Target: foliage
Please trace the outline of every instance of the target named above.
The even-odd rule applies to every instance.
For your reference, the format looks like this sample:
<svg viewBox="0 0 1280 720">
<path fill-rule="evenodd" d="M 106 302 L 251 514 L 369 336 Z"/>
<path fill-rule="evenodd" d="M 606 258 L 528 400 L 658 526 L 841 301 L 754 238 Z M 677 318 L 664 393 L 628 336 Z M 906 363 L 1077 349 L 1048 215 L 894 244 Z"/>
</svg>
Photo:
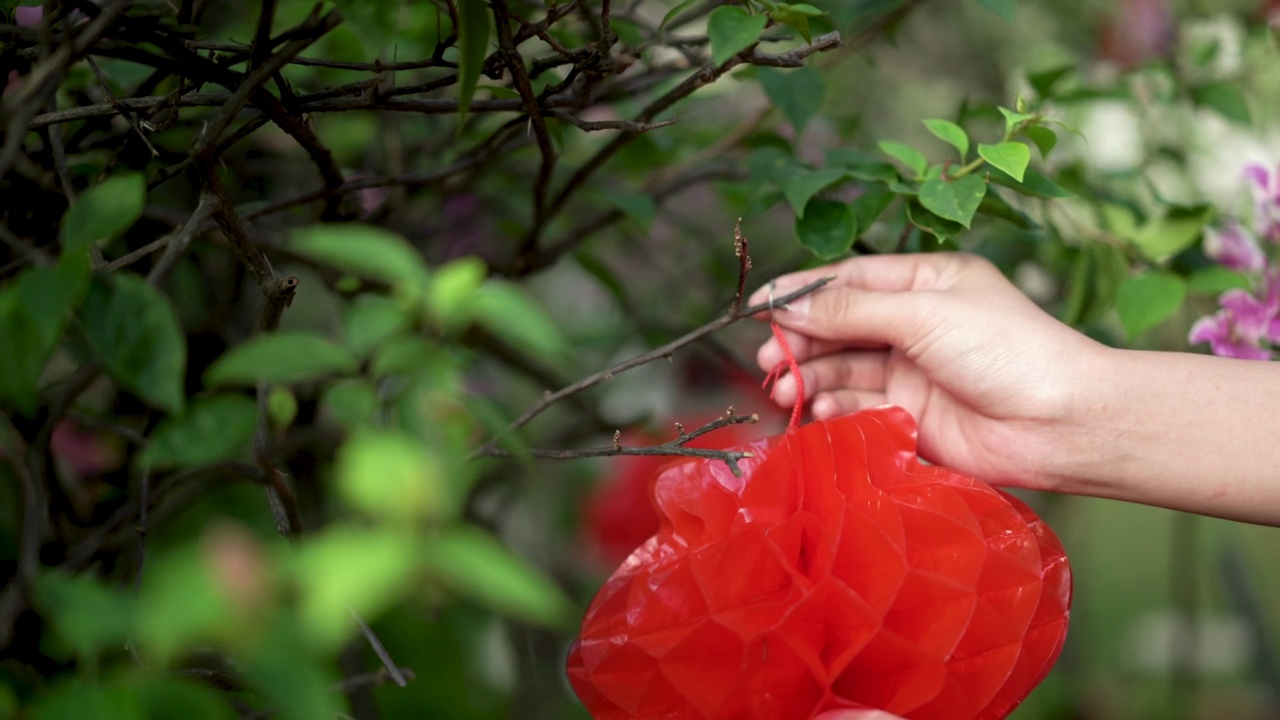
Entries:
<svg viewBox="0 0 1280 720">
<path fill-rule="evenodd" d="M 966 250 L 987 255 L 1062 320 L 1114 345 L 1185 350 L 1190 321 L 1222 293 L 1251 288 L 1257 278 L 1211 261 L 1204 232 L 1242 215 L 1239 145 L 1275 169 L 1280 148 L 1265 146 L 1280 92 L 1272 28 L 1223 1 L 1178 16 L 1162 3 L 1017 4 L 1014 0 L 770 0 L 535 3 L 515 0 L 180 2 L 0 2 L 0 336 L 0 717 L 157 717 L 583 717 L 562 681 L 565 641 L 600 579 L 579 534 L 581 496 L 606 466 L 539 459 L 617 455 L 613 431 L 668 420 L 769 412 L 767 401 L 735 384 L 760 336 L 730 328 L 695 343 L 679 337 L 719 317 L 744 282 L 731 231 L 741 217 L 758 277 L 861 253 Z M 1029 704 L 1057 717 L 1082 712 L 1084 672 L 1067 666 Z M 1124 21 L 1136 5 L 1163 7 L 1164 30 Z M 674 364 L 616 363 L 673 341 Z M 652 452 L 691 454 L 684 431 Z"/>
</svg>

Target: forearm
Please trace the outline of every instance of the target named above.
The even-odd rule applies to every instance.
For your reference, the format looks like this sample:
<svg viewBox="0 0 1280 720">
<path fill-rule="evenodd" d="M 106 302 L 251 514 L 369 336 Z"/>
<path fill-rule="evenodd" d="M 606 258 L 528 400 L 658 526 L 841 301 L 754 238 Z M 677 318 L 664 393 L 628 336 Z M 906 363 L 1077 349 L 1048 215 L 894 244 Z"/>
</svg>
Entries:
<svg viewBox="0 0 1280 720">
<path fill-rule="evenodd" d="M 1066 427 L 1047 440 L 1050 467 L 1046 469 L 1062 491 L 1149 504 L 1256 523 L 1280 525 L 1280 364 L 1235 360 L 1180 353 L 1161 353 L 1104 349 L 1097 354 L 1090 378 L 1074 402 Z"/>
</svg>

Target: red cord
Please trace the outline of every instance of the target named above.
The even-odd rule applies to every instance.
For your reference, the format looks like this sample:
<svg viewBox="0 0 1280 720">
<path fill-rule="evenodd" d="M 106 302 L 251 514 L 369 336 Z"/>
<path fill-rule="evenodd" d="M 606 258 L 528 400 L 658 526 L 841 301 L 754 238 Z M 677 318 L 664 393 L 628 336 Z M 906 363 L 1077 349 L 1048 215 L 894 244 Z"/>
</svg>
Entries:
<svg viewBox="0 0 1280 720">
<path fill-rule="evenodd" d="M 770 325 L 773 333 L 784 353 L 785 359 L 770 370 L 765 379 L 762 387 L 767 387 L 781 377 L 785 368 L 789 370 L 796 382 L 796 397 L 788 427 L 793 428 L 799 427 L 803 407 L 805 400 L 805 389 L 802 375 L 797 361 L 779 325 L 775 322 Z M 774 390 L 770 390 L 770 397 L 773 397 Z"/>
</svg>

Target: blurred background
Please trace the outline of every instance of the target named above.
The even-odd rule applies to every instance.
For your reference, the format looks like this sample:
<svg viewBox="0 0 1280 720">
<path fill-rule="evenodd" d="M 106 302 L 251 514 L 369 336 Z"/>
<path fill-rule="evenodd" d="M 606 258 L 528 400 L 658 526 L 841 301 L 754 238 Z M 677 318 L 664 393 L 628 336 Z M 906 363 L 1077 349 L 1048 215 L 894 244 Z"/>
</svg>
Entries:
<svg viewBox="0 0 1280 720">
<path fill-rule="evenodd" d="M 858 252 L 966 250 L 987 256 L 1049 312 L 1112 346 L 1194 352 L 1187 333 L 1223 290 L 1252 282 L 1207 254 L 1202 237 L 1264 213 L 1243 173 L 1251 162 L 1280 173 L 1280 3 L 1251 0 L 1130 0 L 1064 3 L 1027 0 L 813 0 L 799 19 L 765 26 L 757 53 L 791 53 L 832 31 L 843 39 L 785 68 L 759 58 L 726 68 L 707 16 L 726 4 L 766 13 L 769 3 L 614 1 L 605 25 L 600 2 L 435 2 L 238 3 L 0 3 L 6 151 L 0 157 L 0 328 L 4 329 L 0 482 L 0 717 L 376 717 L 466 720 L 586 718 L 562 672 L 577 619 L 615 565 L 657 528 L 646 487 L 661 457 L 537 458 L 551 451 L 664 443 L 733 409 L 761 419 L 711 432 L 698 443 L 718 449 L 781 431 L 787 419 L 764 392 L 753 355 L 769 329 L 743 321 L 554 404 L 517 430 L 506 429 L 547 393 L 678 338 L 726 312 L 739 279 L 732 237 L 739 217 L 754 266 L 746 286 Z M 1275 530 L 1102 500 L 1022 493 L 1060 535 L 1073 563 L 1076 595 L 1067 645 L 1054 671 L 1012 716 L 1017 719 L 1280 718 L 1280 537 Z M 905 143 L 937 163 L 955 153 L 920 121 L 950 118 L 978 142 L 1001 140 L 1001 106 L 1057 121 L 1057 147 L 1032 153 L 1031 166 L 1048 185 L 1015 184 L 1000 207 L 983 207 L 965 232 L 912 214 L 905 196 L 835 228 L 796 220 L 806 203 L 850 204 L 873 187 L 864 175 L 821 172 L 877 156 L 880 141 Z M 278 276 L 298 278 L 277 321 L 290 343 L 260 343 L 262 280 L 241 256 L 238 226 Z M 23 342 L 20 307 L 51 267 L 73 278 L 50 340 Z M 377 643 L 411 679 L 401 688 L 374 650 Z M 296 494 L 273 516 L 279 472 Z M 1174 280 L 1158 293 L 1132 281 L 1154 273 Z M 254 86 L 254 71 L 301 43 Z M 175 357 L 167 370 L 138 357 Z M 229 214 L 200 213 L 206 197 Z M 48 61 L 71 46 L 71 63 Z M 364 636 L 347 608 L 370 623 Z"/>
</svg>

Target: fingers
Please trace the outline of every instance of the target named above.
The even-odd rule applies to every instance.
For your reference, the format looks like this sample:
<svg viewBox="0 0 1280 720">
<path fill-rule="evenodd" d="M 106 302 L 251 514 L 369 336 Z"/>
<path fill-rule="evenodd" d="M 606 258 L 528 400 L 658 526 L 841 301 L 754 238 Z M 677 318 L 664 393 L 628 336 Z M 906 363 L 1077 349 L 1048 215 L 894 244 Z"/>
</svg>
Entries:
<svg viewBox="0 0 1280 720">
<path fill-rule="evenodd" d="M 942 281 L 967 266 L 983 262 L 975 256 L 951 253 L 928 253 L 921 254 L 860 256 L 835 264 L 782 276 L 773 281 L 772 297 L 776 298 L 825 277 L 835 277 L 827 287 L 843 287 L 884 292 L 897 292 L 937 288 Z M 754 292 L 749 301 L 751 305 L 768 302 L 771 288 L 767 285 Z"/>
<path fill-rule="evenodd" d="M 844 352 L 819 357 L 800 364 L 800 370 L 806 391 L 810 398 L 816 399 L 821 393 L 847 389 L 884 392 L 888 354 L 885 350 L 884 351 Z M 784 407 L 794 403 L 796 395 L 796 380 L 789 372 L 778 380 L 773 389 L 774 399 Z"/>
<path fill-rule="evenodd" d="M 816 340 L 808 336 L 784 329 L 783 333 L 792 352 L 792 356 L 799 362 L 804 362 L 809 359 L 833 353 L 846 348 L 848 344 L 836 341 Z M 786 360 L 785 354 L 777 340 L 772 337 L 761 346 L 757 353 L 757 361 L 762 370 L 767 372 Z"/>
<path fill-rule="evenodd" d="M 886 292 L 837 287 L 821 289 L 791 303 L 789 310 L 778 310 L 773 313 L 773 320 L 783 327 L 816 340 L 838 342 L 846 346 L 892 346 L 908 349 L 924 338 L 937 321 L 939 312 L 948 309 L 938 305 L 940 294 L 930 292 Z"/>
<path fill-rule="evenodd" d="M 811 415 L 816 420 L 822 421 L 829 420 L 853 413 L 863 409 L 883 405 L 889 402 L 886 394 L 882 391 L 871 391 L 843 389 L 835 391 L 824 392 L 815 396 L 811 406 Z"/>
</svg>

